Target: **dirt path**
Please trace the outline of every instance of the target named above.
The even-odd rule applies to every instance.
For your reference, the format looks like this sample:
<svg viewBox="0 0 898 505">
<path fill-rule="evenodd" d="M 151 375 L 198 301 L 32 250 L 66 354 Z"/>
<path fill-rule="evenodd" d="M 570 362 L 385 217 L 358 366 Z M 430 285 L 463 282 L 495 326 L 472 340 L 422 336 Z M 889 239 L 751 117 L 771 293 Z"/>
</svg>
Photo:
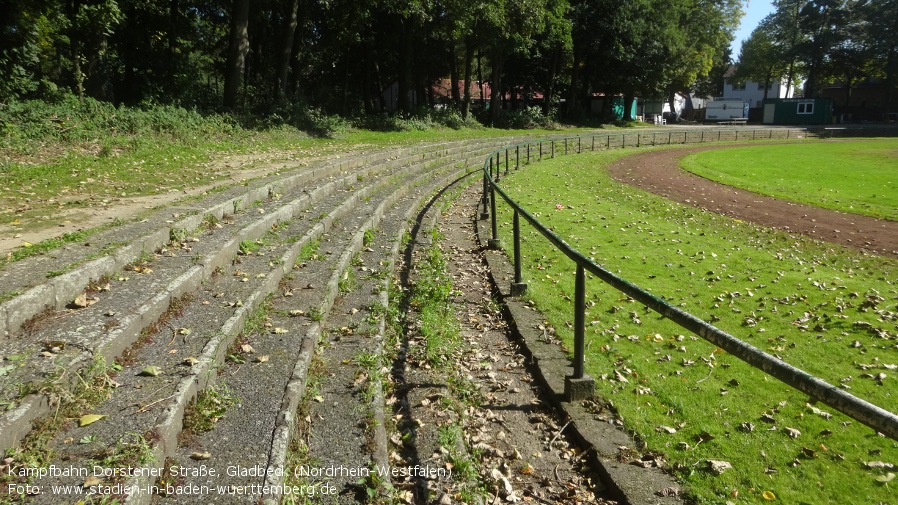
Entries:
<svg viewBox="0 0 898 505">
<path fill-rule="evenodd" d="M 625 157 L 609 167 L 610 174 L 616 179 L 676 201 L 732 217 L 792 232 L 806 235 L 816 239 L 840 244 L 881 255 L 898 256 L 898 222 L 888 221 L 834 211 L 772 198 L 717 183 L 679 169 L 679 162 L 685 155 L 711 149 L 719 149 L 731 146 L 705 147 L 674 151 L 652 151 Z"/>
</svg>

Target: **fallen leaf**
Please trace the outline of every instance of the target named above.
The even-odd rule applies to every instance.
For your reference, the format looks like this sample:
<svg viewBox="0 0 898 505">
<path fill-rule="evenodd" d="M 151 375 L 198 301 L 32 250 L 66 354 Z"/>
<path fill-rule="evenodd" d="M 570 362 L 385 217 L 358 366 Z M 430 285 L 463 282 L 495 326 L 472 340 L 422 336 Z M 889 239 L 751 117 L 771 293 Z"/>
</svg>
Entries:
<svg viewBox="0 0 898 505">
<path fill-rule="evenodd" d="M 770 501 L 775 501 L 776 497 L 774 493 L 770 491 L 763 491 L 762 496 L 765 500 Z"/>
<path fill-rule="evenodd" d="M 82 416 L 79 420 L 79 427 L 83 427 L 91 424 L 97 421 L 106 417 L 108 417 L 104 415 L 94 414 L 89 414 Z"/>
<path fill-rule="evenodd" d="M 183 335 L 189 335 L 191 333 L 191 329 L 187 328 L 179 328 L 177 332 L 178 334 Z"/>
<path fill-rule="evenodd" d="M 720 475 L 725 471 L 733 468 L 731 463 L 725 461 L 711 460 L 707 460 L 708 466 L 711 471 L 716 474 Z"/>
<path fill-rule="evenodd" d="M 273 331 L 273 333 L 278 334 L 284 334 L 289 333 L 287 332 L 289 331 L 284 328 L 280 327 L 276 327 Z"/>
<path fill-rule="evenodd" d="M 269 355 L 260 355 L 262 356 L 258 356 L 255 361 L 259 363 L 264 363 L 269 361 Z"/>
<path fill-rule="evenodd" d="M 143 376 L 156 377 L 162 373 L 161 369 L 157 366 L 150 365 L 144 368 L 138 375 Z"/>
<path fill-rule="evenodd" d="M 890 472 L 885 475 L 877 476 L 875 480 L 878 482 L 883 483 L 887 483 L 891 481 L 895 478 L 896 474 L 891 472 Z"/>
<path fill-rule="evenodd" d="M 78 308 L 83 308 L 88 307 L 96 303 L 99 300 L 95 297 L 89 297 L 86 292 L 84 292 L 76 297 L 73 301 L 73 305 Z"/>
<path fill-rule="evenodd" d="M 98 477 L 93 475 L 91 475 L 87 477 L 82 485 L 82 487 L 87 488 L 93 486 L 99 485 L 102 481 L 103 480 Z"/>
<path fill-rule="evenodd" d="M 245 353 L 255 353 L 255 349 L 250 345 L 248 344 L 244 344 L 241 346 L 241 350 Z"/>
<path fill-rule="evenodd" d="M 207 460 L 211 458 L 211 453 L 209 452 L 193 452 L 190 456 L 191 459 L 198 460 Z"/>
</svg>

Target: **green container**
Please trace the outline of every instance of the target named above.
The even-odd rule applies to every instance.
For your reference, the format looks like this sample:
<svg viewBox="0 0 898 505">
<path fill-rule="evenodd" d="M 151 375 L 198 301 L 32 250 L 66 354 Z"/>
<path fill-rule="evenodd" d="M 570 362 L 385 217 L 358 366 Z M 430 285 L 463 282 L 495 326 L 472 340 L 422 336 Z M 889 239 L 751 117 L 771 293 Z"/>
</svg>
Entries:
<svg viewBox="0 0 898 505">
<path fill-rule="evenodd" d="M 780 125 L 818 125 L 831 124 L 833 120 L 833 101 L 828 98 L 786 98 L 782 99 L 766 99 L 763 103 L 762 123 Z"/>
</svg>

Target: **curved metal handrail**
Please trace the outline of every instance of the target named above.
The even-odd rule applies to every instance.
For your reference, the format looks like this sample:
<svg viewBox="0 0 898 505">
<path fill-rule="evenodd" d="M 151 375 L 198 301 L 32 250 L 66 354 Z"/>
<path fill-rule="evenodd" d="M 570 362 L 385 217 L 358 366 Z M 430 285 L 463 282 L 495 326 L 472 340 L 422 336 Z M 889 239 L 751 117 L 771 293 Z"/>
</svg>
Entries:
<svg viewBox="0 0 898 505">
<path fill-rule="evenodd" d="M 512 294 L 521 293 L 526 287 L 521 278 L 520 215 L 561 252 L 576 264 L 574 308 L 574 374 L 568 378 L 576 380 L 587 378 L 584 368 L 585 352 L 585 271 L 589 272 L 613 287 L 687 330 L 694 333 L 763 372 L 845 414 L 893 439 L 898 441 L 898 415 L 846 392 L 749 344 L 673 305 L 606 269 L 575 249 L 512 199 L 499 185 L 501 153 L 505 152 L 505 168 L 507 174 L 510 166 L 510 151 L 515 151 L 515 168 L 520 167 L 520 152 L 522 147 L 526 147 L 527 163 L 531 162 L 531 146 L 539 144 L 539 161 L 543 156 L 543 143 L 550 143 L 549 155 L 554 158 L 556 142 L 564 142 L 564 150 L 567 155 L 569 140 L 576 140 L 578 153 L 582 152 L 583 136 L 518 143 L 495 151 L 483 162 L 483 198 L 484 212 L 480 218 L 486 218 L 488 202 L 493 238 L 490 242 L 493 247 L 499 247 L 496 217 L 496 197 L 497 193 L 513 210 L 513 256 L 515 275 Z M 595 139 L 604 137 L 609 148 L 613 134 L 589 136 L 591 150 L 595 150 Z M 809 135 L 831 136 L 832 132 L 824 130 L 799 129 Z M 626 147 L 626 134 L 621 134 L 621 147 Z M 760 130 L 754 129 L 753 139 L 758 131 L 769 132 L 772 139 L 773 130 Z M 706 142 L 704 132 L 700 142 Z M 719 135 L 722 130 L 711 130 Z M 640 144 L 638 136 L 635 148 Z"/>
</svg>

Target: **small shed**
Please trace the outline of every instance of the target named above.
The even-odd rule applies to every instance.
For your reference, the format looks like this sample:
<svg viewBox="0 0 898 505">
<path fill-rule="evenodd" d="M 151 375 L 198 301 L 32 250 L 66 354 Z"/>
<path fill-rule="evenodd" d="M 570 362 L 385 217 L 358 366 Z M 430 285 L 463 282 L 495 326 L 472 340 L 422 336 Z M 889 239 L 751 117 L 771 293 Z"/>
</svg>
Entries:
<svg viewBox="0 0 898 505">
<path fill-rule="evenodd" d="M 790 125 L 814 125 L 831 124 L 833 120 L 833 101 L 829 98 L 786 98 L 782 99 L 768 99 L 763 102 L 763 109 L 762 124 Z"/>
<path fill-rule="evenodd" d="M 623 96 L 607 96 L 600 94 L 590 96 L 590 112 L 597 115 L 602 113 L 606 108 L 605 100 L 609 100 L 608 106 L 608 111 L 613 119 L 618 120 L 623 120 L 626 112 L 625 100 Z M 631 104 L 630 113 L 631 118 L 637 117 L 637 100 L 634 99 Z"/>
</svg>

